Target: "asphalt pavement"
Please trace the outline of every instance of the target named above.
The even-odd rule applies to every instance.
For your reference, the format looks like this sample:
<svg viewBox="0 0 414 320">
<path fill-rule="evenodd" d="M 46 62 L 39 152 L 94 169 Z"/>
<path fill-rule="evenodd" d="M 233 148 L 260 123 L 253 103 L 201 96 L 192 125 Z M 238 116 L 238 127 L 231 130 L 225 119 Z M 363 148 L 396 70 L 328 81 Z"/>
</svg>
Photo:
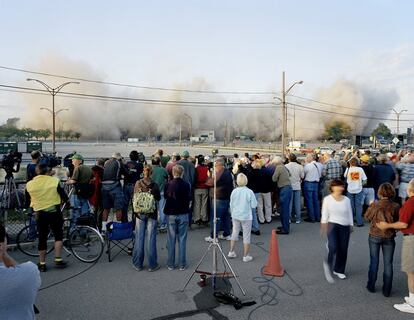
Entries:
<svg viewBox="0 0 414 320">
<path fill-rule="evenodd" d="M 283 278 L 262 277 L 261 270 L 267 260 L 271 230 L 277 226 L 277 221 L 261 226 L 262 236 L 252 235 L 252 262 L 245 263 L 239 258 L 229 260 L 247 294 L 244 298 L 234 280 L 230 280 L 234 294 L 244 300 L 255 300 L 258 304 L 237 310 L 233 306 L 217 304 L 212 295 L 211 286 L 200 288 L 197 284 L 199 276 L 195 276 L 184 292 L 180 291 L 208 246 L 204 239 L 209 233 L 208 228 L 189 230 L 187 249 L 189 268 L 185 271 L 169 271 L 166 267 L 166 234 L 158 234 L 158 256 L 161 269 L 151 273 L 145 270 L 140 272 L 133 269 L 130 257 L 125 254 L 120 255 L 111 263 L 105 255 L 94 265 L 81 263 L 71 256 L 66 258 L 70 264 L 68 268 L 61 270 L 50 268 L 47 272 L 42 274 L 42 289 L 38 294 L 37 305 L 40 310 L 39 319 L 195 319 L 264 319 L 347 319 L 412 319 L 412 316 L 393 310 L 393 304 L 400 303 L 407 292 L 406 276 L 400 271 L 400 259 L 401 235 L 397 239 L 397 247 L 394 262 L 394 284 L 391 297 L 386 299 L 381 293 L 382 267 L 379 274 L 376 293 L 369 293 L 365 288 L 367 277 L 369 258 L 367 239 L 368 227 L 356 228 L 351 237 L 348 262 L 346 272 L 349 277 L 345 280 L 338 280 L 333 284 L 329 284 L 323 276 L 322 261 L 324 254 L 324 241 L 319 234 L 319 225 L 306 223 L 292 226 L 292 233 L 287 236 L 279 236 L 279 242 L 281 262 L 287 272 Z M 205 271 L 212 271 L 212 256 L 210 252 L 200 268 Z M 21 263 L 29 258 L 18 252 L 11 253 Z M 222 241 L 223 250 L 227 254 L 229 246 L 228 241 Z M 237 255 L 242 256 L 241 241 L 236 248 Z M 229 286 L 224 280 L 218 279 L 218 286 Z M 220 270 L 224 271 L 221 258 Z"/>
</svg>

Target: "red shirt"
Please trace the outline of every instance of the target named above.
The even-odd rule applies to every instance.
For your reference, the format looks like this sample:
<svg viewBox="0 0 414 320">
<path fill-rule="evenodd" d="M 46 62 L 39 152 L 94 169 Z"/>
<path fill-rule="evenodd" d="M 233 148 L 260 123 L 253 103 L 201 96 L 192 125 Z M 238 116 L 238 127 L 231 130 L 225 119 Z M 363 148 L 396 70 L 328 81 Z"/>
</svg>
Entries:
<svg viewBox="0 0 414 320">
<path fill-rule="evenodd" d="M 402 207 L 399 212 L 399 222 L 403 222 L 408 224 L 408 228 L 399 230 L 404 234 L 414 234 L 414 196 L 408 199 Z"/>
<path fill-rule="evenodd" d="M 208 167 L 203 165 L 200 165 L 196 167 L 196 178 L 195 189 L 206 189 L 210 188 L 204 183 L 207 181 L 208 177 Z"/>
</svg>

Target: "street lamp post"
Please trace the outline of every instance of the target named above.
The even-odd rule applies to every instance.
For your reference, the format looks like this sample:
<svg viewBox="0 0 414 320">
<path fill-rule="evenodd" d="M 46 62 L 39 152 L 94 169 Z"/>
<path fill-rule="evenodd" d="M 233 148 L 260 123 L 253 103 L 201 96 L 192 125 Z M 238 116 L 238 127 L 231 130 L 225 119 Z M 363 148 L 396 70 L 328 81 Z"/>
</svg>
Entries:
<svg viewBox="0 0 414 320">
<path fill-rule="evenodd" d="M 52 120 L 53 124 L 55 123 L 57 115 L 61 112 L 64 111 L 69 111 L 69 109 L 65 108 L 60 109 L 54 112 L 50 108 L 42 107 L 41 106 L 40 110 L 45 110 L 52 114 Z M 54 133 L 52 133 L 52 138 L 53 140 Z M 53 153 L 55 152 L 53 149 Z"/>
<path fill-rule="evenodd" d="M 284 155 L 285 145 L 286 145 L 287 127 L 287 111 L 286 96 L 292 89 L 295 85 L 299 84 L 303 84 L 303 81 L 297 81 L 292 84 L 286 91 L 285 88 L 285 71 L 283 71 L 282 74 L 282 100 L 281 98 L 282 106 L 282 155 Z M 294 120 L 294 126 L 295 124 L 295 118 Z"/>
<path fill-rule="evenodd" d="M 36 79 L 28 78 L 27 81 L 35 81 L 39 83 L 46 88 L 46 89 L 52 96 L 52 110 L 45 108 L 44 108 L 52 113 L 52 152 L 55 153 L 56 151 L 56 135 L 55 120 L 56 116 L 55 109 L 55 96 L 59 93 L 61 89 L 67 85 L 72 84 L 79 84 L 79 82 L 69 81 L 71 82 L 66 82 L 54 88 L 53 88 L 44 82 L 40 80 Z M 57 112 L 63 111 L 65 109 L 62 109 Z"/>
<path fill-rule="evenodd" d="M 391 109 L 393 110 L 397 117 L 397 135 L 399 135 L 399 128 L 400 116 L 403 112 L 407 112 L 409 111 L 405 109 L 398 112 L 395 108 Z"/>
</svg>

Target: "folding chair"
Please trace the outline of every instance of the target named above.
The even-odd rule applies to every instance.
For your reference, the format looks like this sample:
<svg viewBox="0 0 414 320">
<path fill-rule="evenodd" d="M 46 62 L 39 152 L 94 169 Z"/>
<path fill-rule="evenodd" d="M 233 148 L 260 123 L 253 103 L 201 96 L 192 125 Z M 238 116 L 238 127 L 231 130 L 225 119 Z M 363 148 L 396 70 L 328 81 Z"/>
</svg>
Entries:
<svg viewBox="0 0 414 320">
<path fill-rule="evenodd" d="M 123 251 L 129 255 L 131 254 L 129 247 L 134 245 L 135 236 L 133 230 L 134 232 L 135 223 L 132 221 L 123 223 L 115 222 L 111 222 L 107 224 L 107 247 L 108 261 L 110 262 Z M 111 253 L 113 249 L 117 249 L 115 253 Z"/>
</svg>

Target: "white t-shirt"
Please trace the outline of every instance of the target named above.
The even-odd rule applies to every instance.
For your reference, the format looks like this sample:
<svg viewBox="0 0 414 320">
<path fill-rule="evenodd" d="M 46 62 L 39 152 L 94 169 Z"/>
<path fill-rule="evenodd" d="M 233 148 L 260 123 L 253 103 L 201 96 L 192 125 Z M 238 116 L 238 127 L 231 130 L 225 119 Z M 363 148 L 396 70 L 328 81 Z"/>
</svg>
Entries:
<svg viewBox="0 0 414 320">
<path fill-rule="evenodd" d="M 344 176 L 347 180 L 348 187 L 347 190 L 349 193 L 356 194 L 361 192 L 363 188 L 363 182 L 367 180 L 367 178 L 363 169 L 359 167 L 350 167 L 346 169 Z"/>
<path fill-rule="evenodd" d="M 321 223 L 329 223 L 327 222 L 339 224 L 344 226 L 348 225 L 353 226 L 353 214 L 351 204 L 349 198 L 344 196 L 341 201 L 337 201 L 332 195 L 329 195 L 324 198 L 322 208 L 322 212 Z"/>
<path fill-rule="evenodd" d="M 30 320 L 35 319 L 33 307 L 41 281 L 39 272 L 37 266 L 31 262 L 26 262 L 13 267 L 6 268 L 1 262 L 0 266 L 0 319 L 5 320 Z"/>
</svg>

